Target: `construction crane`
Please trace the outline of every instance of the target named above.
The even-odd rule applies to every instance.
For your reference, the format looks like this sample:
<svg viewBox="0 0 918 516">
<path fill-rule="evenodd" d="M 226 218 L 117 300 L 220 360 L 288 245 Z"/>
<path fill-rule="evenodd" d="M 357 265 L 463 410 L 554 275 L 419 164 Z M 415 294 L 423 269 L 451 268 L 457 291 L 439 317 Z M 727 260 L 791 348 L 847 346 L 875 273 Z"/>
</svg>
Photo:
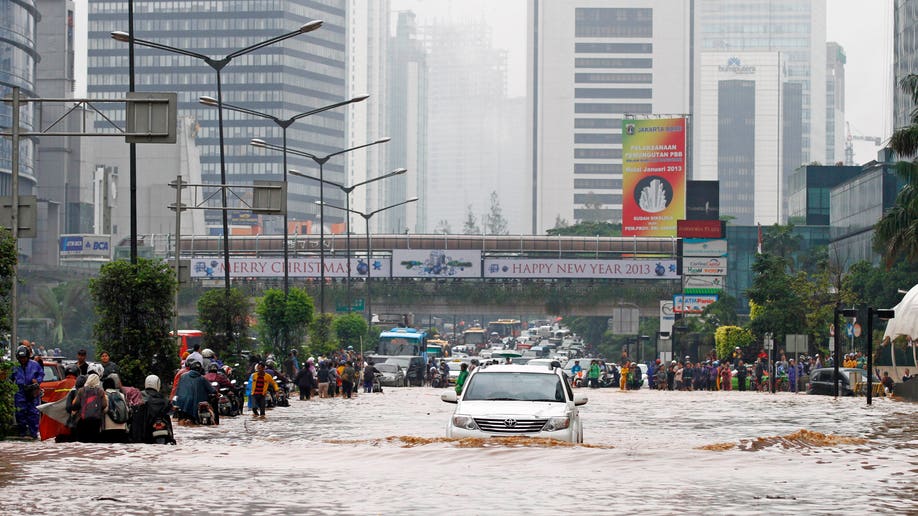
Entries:
<svg viewBox="0 0 918 516">
<path fill-rule="evenodd" d="M 881 147 L 883 138 L 876 136 L 852 135 L 850 123 L 846 122 L 847 132 L 845 147 L 845 166 L 854 166 L 854 157 L 853 142 L 854 140 L 865 141 L 872 141 L 876 147 Z"/>
</svg>

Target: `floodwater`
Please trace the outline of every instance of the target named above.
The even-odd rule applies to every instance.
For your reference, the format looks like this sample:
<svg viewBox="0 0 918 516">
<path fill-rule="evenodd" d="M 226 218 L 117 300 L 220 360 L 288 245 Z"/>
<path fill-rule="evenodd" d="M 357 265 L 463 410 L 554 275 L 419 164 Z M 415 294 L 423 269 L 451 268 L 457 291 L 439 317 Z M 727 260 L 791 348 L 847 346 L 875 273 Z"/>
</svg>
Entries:
<svg viewBox="0 0 918 516">
<path fill-rule="evenodd" d="M 269 410 L 267 421 L 256 421 L 247 416 L 222 419 L 219 427 L 176 427 L 177 446 L 0 442 L 0 514 L 158 514 L 194 511 L 205 514 L 436 514 L 615 514 L 640 512 L 644 514 L 704 513 L 709 514 L 835 514 L 846 512 L 918 514 L 918 404 L 882 398 L 868 408 L 864 399 L 744 392 L 621 392 L 617 389 L 587 390 L 590 402 L 581 408 L 586 444 L 553 446 L 543 440 L 445 440 L 445 425 L 455 405 L 440 402 L 438 390 L 426 388 L 386 388 L 384 393 L 360 394 L 356 399 L 291 400 L 291 407 Z"/>
</svg>

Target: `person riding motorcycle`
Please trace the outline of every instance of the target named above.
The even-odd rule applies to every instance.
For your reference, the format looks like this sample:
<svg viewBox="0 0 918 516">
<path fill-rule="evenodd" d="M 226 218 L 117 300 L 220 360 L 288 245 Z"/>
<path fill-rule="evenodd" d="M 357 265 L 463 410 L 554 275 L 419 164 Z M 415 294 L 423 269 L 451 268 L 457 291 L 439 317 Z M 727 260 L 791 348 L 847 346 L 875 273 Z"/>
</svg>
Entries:
<svg viewBox="0 0 918 516">
<path fill-rule="evenodd" d="M 190 420 L 196 422 L 198 419 L 198 407 L 200 402 L 206 402 L 216 391 L 212 385 L 203 377 L 203 367 L 200 362 L 192 360 L 190 366 L 190 371 L 180 377 L 176 392 L 175 405 L 178 411 L 177 417 L 181 420 Z"/>
<path fill-rule="evenodd" d="M 216 363 L 212 362 L 208 367 L 207 372 L 204 377 L 207 381 L 212 383 L 215 382 L 218 384 L 218 388 L 225 388 L 233 390 L 234 386 L 227 377 L 222 370 Z"/>
<path fill-rule="evenodd" d="M 150 375 L 145 378 L 144 389 L 141 393 L 144 403 L 144 410 L 138 410 L 135 424 L 139 423 L 140 432 L 136 439 L 142 442 L 150 444 L 154 442 L 153 436 L 154 424 L 160 421 L 167 426 L 169 437 L 168 443 L 175 444 L 170 414 L 172 410 L 172 406 L 160 391 L 161 382 L 158 376 Z"/>
<path fill-rule="evenodd" d="M 37 407 L 41 401 L 41 388 L 40 384 L 44 379 L 44 368 L 36 362 L 32 360 L 30 351 L 27 346 L 21 345 L 17 348 L 16 355 L 19 365 L 13 369 L 13 379 L 18 389 L 14 396 L 14 403 L 16 411 L 16 420 L 17 428 L 21 437 L 29 437 L 33 439 L 38 438 L 39 414 Z"/>
</svg>

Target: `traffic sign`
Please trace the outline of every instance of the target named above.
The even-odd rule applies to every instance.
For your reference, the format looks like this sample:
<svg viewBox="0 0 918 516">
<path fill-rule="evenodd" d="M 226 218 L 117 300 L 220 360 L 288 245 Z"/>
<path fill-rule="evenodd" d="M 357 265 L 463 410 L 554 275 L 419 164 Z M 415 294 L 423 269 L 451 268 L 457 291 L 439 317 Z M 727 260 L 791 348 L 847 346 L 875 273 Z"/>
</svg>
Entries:
<svg viewBox="0 0 918 516">
<path fill-rule="evenodd" d="M 853 332 L 855 337 L 860 337 L 862 333 L 862 328 L 860 324 L 856 322 L 853 326 Z"/>
<path fill-rule="evenodd" d="M 846 330 L 845 332 L 846 334 L 849 338 L 854 336 L 854 325 L 850 323 L 849 322 L 846 326 Z"/>
</svg>

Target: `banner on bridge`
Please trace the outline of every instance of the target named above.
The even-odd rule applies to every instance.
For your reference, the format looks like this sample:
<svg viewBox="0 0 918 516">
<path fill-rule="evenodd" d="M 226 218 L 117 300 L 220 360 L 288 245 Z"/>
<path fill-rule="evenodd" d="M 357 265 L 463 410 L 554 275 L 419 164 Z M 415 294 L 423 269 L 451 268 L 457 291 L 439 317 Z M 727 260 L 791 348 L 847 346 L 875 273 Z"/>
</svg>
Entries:
<svg viewBox="0 0 918 516">
<path fill-rule="evenodd" d="M 486 258 L 484 278 L 518 278 L 541 279 L 572 278 L 585 279 L 678 279 L 676 260 L 601 260 L 579 259 L 525 259 L 503 258 Z"/>
<path fill-rule="evenodd" d="M 230 276 L 237 278 L 284 278 L 284 259 L 279 257 L 262 258 L 253 257 L 249 258 L 230 258 Z M 365 277 L 369 271 L 371 277 L 389 278 L 390 274 L 390 259 L 374 257 L 368 266 L 366 258 L 351 258 L 351 278 Z M 223 257 L 200 257 L 191 259 L 191 278 L 208 278 L 219 279 L 224 277 Z M 308 258 L 289 258 L 288 263 L 288 276 L 321 278 L 321 260 L 318 256 Z M 326 257 L 324 261 L 326 278 L 347 278 L 347 258 L 332 258 Z"/>
<path fill-rule="evenodd" d="M 481 278 L 481 252 L 473 250 L 427 250 L 393 249 L 392 254 L 392 277 L 453 278 Z"/>
</svg>

